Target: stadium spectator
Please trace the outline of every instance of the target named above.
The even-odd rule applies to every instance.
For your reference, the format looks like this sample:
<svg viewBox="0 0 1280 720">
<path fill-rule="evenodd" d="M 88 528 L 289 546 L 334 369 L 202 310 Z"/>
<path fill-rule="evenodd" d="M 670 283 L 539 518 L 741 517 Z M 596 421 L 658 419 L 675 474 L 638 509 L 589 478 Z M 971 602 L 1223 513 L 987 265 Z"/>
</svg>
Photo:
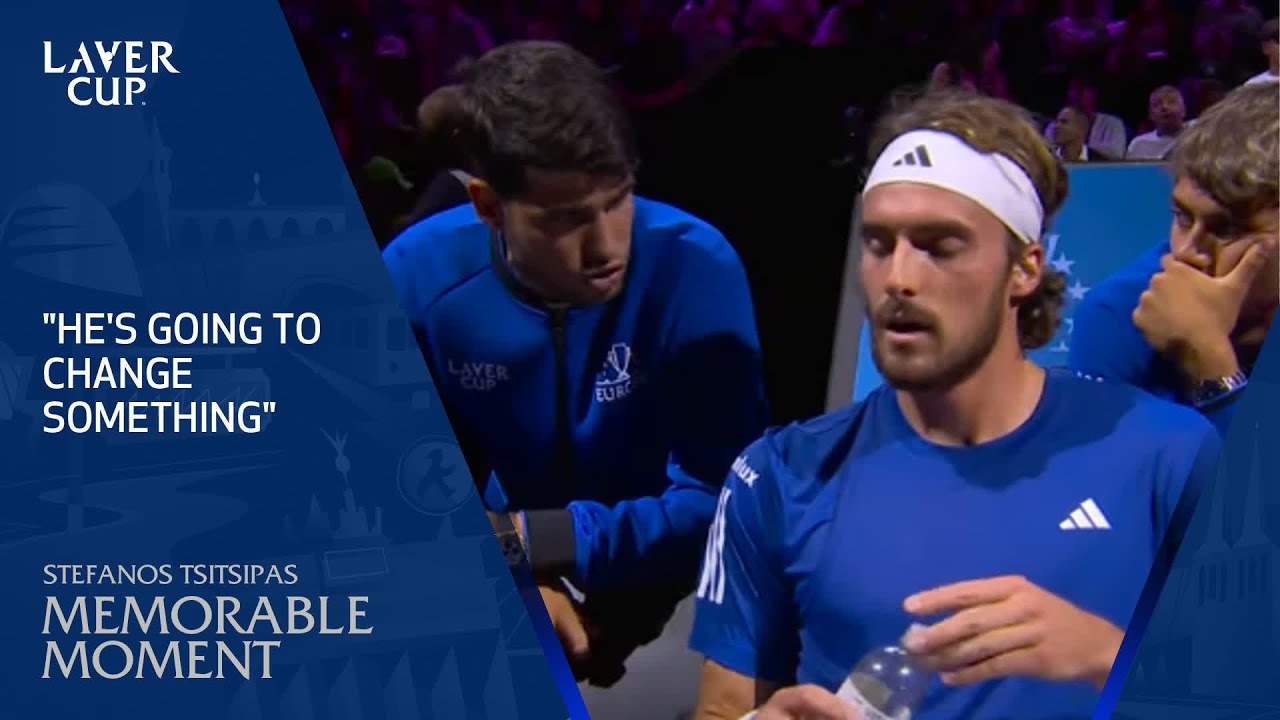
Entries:
<svg viewBox="0 0 1280 720">
<path fill-rule="evenodd" d="M 1101 67 L 1110 38 L 1107 21 L 1095 0 L 1062 0 L 1063 14 L 1049 25 L 1049 45 L 1051 62 L 1064 69 L 1095 71 Z"/>
<path fill-rule="evenodd" d="M 1090 119 L 1085 110 L 1075 105 L 1067 105 L 1060 110 L 1054 121 L 1052 135 L 1055 154 L 1067 163 L 1113 162 L 1115 158 L 1103 152 L 1089 147 L 1085 141 L 1090 132 Z"/>
<path fill-rule="evenodd" d="M 285 0 L 284 10 L 344 158 L 355 176 L 373 156 L 391 159 L 418 188 L 431 181 L 415 174 L 419 162 L 403 141 L 403 129 L 420 99 L 448 80 L 448 71 L 460 58 L 472 57 L 493 43 L 526 38 L 559 38 L 611 70 L 628 103 L 648 117 L 666 117 L 693 89 L 737 56 L 734 48 L 781 44 L 852 48 L 855 54 L 827 54 L 832 65 L 857 56 L 875 68 L 849 67 L 841 72 L 850 82 L 849 101 L 870 107 L 884 101 L 897 86 L 918 85 L 931 76 L 937 86 L 971 87 L 988 95 L 1012 99 L 1048 121 L 1066 103 L 1080 105 L 1090 113 L 1089 149 L 1120 158 L 1129 146 L 1126 127 L 1149 131 L 1149 88 L 1170 84 L 1182 87 L 1189 118 L 1202 113 L 1230 87 L 1277 77 L 1274 7 L 1266 8 L 1263 49 L 1268 67 L 1259 67 L 1257 29 L 1264 15 L 1243 0 L 1129 0 L 1121 3 L 1097 0 L 954 0 L 942 4 L 928 0 L 553 0 L 480 0 L 463 4 L 454 0 Z M 1077 77 L 1099 78 L 1082 92 Z M 389 54 L 384 43 L 398 37 L 399 48 Z M 876 97 L 856 97 L 867 87 Z"/>
<path fill-rule="evenodd" d="M 1260 39 L 1263 54 L 1267 61 L 1268 65 L 1266 69 L 1250 78 L 1247 82 L 1254 83 L 1280 80 L 1280 21 L 1273 17 L 1261 26 Z"/>
<path fill-rule="evenodd" d="M 1086 120 L 1087 132 L 1085 145 L 1092 151 L 1096 151 L 1106 158 L 1123 158 L 1127 144 L 1127 135 L 1124 123 L 1119 117 L 1108 113 L 1101 112 L 1099 108 L 1099 90 L 1086 74 L 1078 74 L 1073 76 L 1068 87 L 1066 104 L 1077 108 L 1084 113 Z M 1056 146 L 1060 145 L 1054 136 L 1056 120 L 1045 129 L 1046 137 Z"/>
<path fill-rule="evenodd" d="M 1166 85 L 1158 88 L 1151 93 L 1149 101 L 1149 119 L 1153 129 L 1137 136 L 1130 142 L 1125 158 L 1131 160 L 1146 161 L 1163 160 L 1176 142 L 1183 130 L 1186 117 L 1185 102 L 1181 92 L 1175 87 Z"/>
<path fill-rule="evenodd" d="M 731 55 L 736 41 L 736 22 L 738 10 L 734 0 L 689 0 L 676 15 L 672 23 L 672 31 L 682 39 L 686 49 L 686 58 L 692 74 L 698 74 L 709 68 L 714 68 Z"/>
<path fill-rule="evenodd" d="M 1249 67 L 1255 63 L 1258 33 L 1263 20 L 1260 10 L 1245 0 L 1202 0 L 1196 11 L 1194 22 L 1195 30 L 1209 30 L 1220 34 L 1227 49 L 1227 62 L 1236 67 Z"/>
<path fill-rule="evenodd" d="M 418 75 L 418 97 L 424 97 L 437 88 L 449 82 L 449 73 L 464 59 L 477 57 L 492 48 L 495 44 L 490 33 L 483 23 L 465 11 L 456 0 L 409 0 L 406 16 L 407 39 Z"/>
<path fill-rule="evenodd" d="M 813 42 L 816 47 L 832 47 L 844 45 L 861 46 L 873 41 L 880 31 L 881 20 L 879 9 L 875 0 L 837 0 L 827 10 L 818 26 Z"/>
</svg>

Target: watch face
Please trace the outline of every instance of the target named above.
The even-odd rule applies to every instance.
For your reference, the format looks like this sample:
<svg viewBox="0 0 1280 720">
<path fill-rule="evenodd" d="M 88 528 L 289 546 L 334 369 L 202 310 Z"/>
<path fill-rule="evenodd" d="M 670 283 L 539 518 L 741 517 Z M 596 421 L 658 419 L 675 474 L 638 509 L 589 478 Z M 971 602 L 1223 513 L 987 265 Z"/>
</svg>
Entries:
<svg viewBox="0 0 1280 720">
<path fill-rule="evenodd" d="M 513 533 L 503 533 L 499 538 L 506 561 L 509 566 L 519 566 L 523 561 L 524 557 L 523 548 L 519 538 Z"/>
<path fill-rule="evenodd" d="M 1193 396 L 1193 402 L 1198 406 L 1209 404 L 1232 395 L 1247 383 L 1247 378 L 1239 373 L 1235 376 L 1202 382 L 1196 389 Z"/>
<path fill-rule="evenodd" d="M 1225 384 L 1220 381 L 1214 380 L 1212 381 L 1204 381 L 1196 389 L 1196 397 L 1200 400 L 1211 398 L 1225 391 Z"/>
</svg>

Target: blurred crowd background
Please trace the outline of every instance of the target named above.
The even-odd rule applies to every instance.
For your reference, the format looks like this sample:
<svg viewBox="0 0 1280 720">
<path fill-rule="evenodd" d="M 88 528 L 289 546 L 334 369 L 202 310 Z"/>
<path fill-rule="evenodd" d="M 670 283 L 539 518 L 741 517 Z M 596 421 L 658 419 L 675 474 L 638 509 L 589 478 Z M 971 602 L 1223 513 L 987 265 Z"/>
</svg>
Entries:
<svg viewBox="0 0 1280 720">
<path fill-rule="evenodd" d="M 457 80 L 456 67 L 499 43 L 532 38 L 564 41 L 607 67 L 634 117 L 642 154 L 637 191 L 696 213 L 719 227 L 743 256 L 759 308 L 762 342 L 775 348 L 768 373 L 790 390 L 772 400 L 778 421 L 822 411 L 832 338 L 800 334 L 803 326 L 833 327 L 869 123 L 901 92 L 958 84 L 1017 102 L 1035 114 L 1064 159 L 1073 162 L 1159 161 L 1183 127 L 1235 85 L 1274 77 L 1277 70 L 1276 0 L 613 0 L 281 0 L 296 41 L 380 245 L 433 206 L 423 198 L 455 162 L 448 148 L 426 142 L 419 131 L 418 108 L 431 91 Z"/>
<path fill-rule="evenodd" d="M 385 184 L 385 162 L 367 168 L 373 158 L 389 159 L 410 183 L 438 170 L 438 158 L 426 157 L 416 132 L 416 107 L 433 90 L 452 81 L 456 65 L 500 43 L 529 38 L 557 40 L 571 44 L 614 72 L 621 95 L 639 113 L 678 103 L 747 49 L 777 47 L 853 50 L 829 61 L 843 71 L 820 78 L 796 76 L 797 85 L 833 79 L 848 86 L 847 102 L 853 115 L 880 103 L 854 86 L 871 83 L 881 95 L 901 86 L 961 84 L 1020 103 L 1043 118 L 1049 135 L 1084 133 L 1090 157 L 1078 157 L 1074 147 L 1068 160 L 1154 160 L 1164 146 L 1129 148 L 1135 139 L 1158 128 L 1170 136 L 1185 119 L 1194 118 L 1228 89 L 1269 70 L 1276 60 L 1276 27 L 1263 28 L 1276 13 L 1276 3 L 1241 0 L 659 0 L 283 0 L 295 37 L 352 176 Z M 376 223 L 381 234 L 395 231 L 390 218 Z M 1155 100 L 1152 91 L 1168 86 Z"/>
</svg>

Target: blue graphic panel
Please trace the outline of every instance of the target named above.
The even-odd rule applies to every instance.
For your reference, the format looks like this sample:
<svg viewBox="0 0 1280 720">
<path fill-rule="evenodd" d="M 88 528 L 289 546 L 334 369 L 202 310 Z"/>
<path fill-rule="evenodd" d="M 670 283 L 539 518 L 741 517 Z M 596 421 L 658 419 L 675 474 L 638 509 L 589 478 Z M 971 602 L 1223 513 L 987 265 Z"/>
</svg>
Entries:
<svg viewBox="0 0 1280 720">
<path fill-rule="evenodd" d="M 38 3 L 7 2 L 0 25 L 0 69 L 8 103 L 0 128 L 0 466 L 0 696 L 0 717 L 10 720 L 113 718 L 409 720 L 417 718 L 559 720 L 586 715 L 539 603 L 532 617 L 505 564 L 293 43 L 277 3 L 265 0 Z M 181 433 L 45 432 L 47 402 L 275 403 L 257 432 Z M 266 342 L 169 346 L 146 333 L 146 319 L 157 313 L 252 313 L 313 313 L 320 323 L 317 342 L 280 344 L 270 322 L 263 325 Z M 190 389 L 56 389 L 45 380 L 45 361 L 52 357 L 100 360 L 190 357 Z M 140 333 L 132 345 L 60 345 L 46 313 L 133 313 Z M 262 598 L 277 611 L 282 633 L 260 620 L 250 636 L 199 621 L 202 602 L 249 624 Z M 129 599 L 143 608 L 164 597 L 172 614 L 109 636 L 93 630 L 119 628 Z M 52 596 L 71 621 L 48 617 Z M 310 603 L 294 615 L 286 596 Z M 79 597 L 89 599 L 84 615 L 73 615 Z M 353 598 L 368 597 L 353 621 Z"/>
<path fill-rule="evenodd" d="M 1128 675 L 1113 677 L 1096 716 L 1116 720 L 1180 720 L 1184 718 L 1249 718 L 1280 717 L 1280 595 L 1275 587 L 1280 580 L 1280 487 L 1276 476 L 1280 455 L 1280 360 L 1273 338 L 1265 347 L 1228 432 L 1214 485 L 1204 491 L 1162 591 L 1137 608 L 1134 621 L 1148 623 L 1143 637 L 1127 637 L 1117 667 L 1129 666 Z"/>
<path fill-rule="evenodd" d="M 1151 164 L 1119 164 L 1115 165 L 1076 165 L 1069 168 L 1070 194 L 1044 240 L 1046 263 L 1067 277 L 1067 293 L 1062 324 L 1054 340 L 1030 356 L 1044 367 L 1065 366 L 1071 338 L 1073 308 L 1093 286 L 1153 245 L 1167 240 L 1171 222 L 1169 199 L 1171 180 L 1164 166 Z M 860 336 L 853 400 L 861 400 L 883 381 L 872 361 L 869 333 L 864 323 Z"/>
</svg>

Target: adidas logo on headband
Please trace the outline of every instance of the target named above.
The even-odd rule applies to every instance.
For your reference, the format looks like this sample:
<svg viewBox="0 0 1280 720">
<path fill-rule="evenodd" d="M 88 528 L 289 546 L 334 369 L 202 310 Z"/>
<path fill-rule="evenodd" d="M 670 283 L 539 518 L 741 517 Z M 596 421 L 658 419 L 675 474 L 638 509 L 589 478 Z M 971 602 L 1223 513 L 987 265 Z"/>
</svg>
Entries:
<svg viewBox="0 0 1280 720">
<path fill-rule="evenodd" d="M 932 167 L 932 162 L 927 149 L 925 145 L 918 145 L 914 150 L 901 157 L 892 164 L 896 167 L 905 165 L 927 167 Z"/>
<path fill-rule="evenodd" d="M 872 167 L 863 188 L 864 195 L 880 185 L 892 183 L 915 183 L 935 186 L 969 198 L 990 212 L 1025 243 L 1038 242 L 1043 229 L 1044 213 L 1036 188 L 1025 170 L 1009 158 L 999 153 L 979 151 L 953 134 L 938 130 L 922 129 L 910 131 L 894 139 L 883 151 Z"/>
</svg>

